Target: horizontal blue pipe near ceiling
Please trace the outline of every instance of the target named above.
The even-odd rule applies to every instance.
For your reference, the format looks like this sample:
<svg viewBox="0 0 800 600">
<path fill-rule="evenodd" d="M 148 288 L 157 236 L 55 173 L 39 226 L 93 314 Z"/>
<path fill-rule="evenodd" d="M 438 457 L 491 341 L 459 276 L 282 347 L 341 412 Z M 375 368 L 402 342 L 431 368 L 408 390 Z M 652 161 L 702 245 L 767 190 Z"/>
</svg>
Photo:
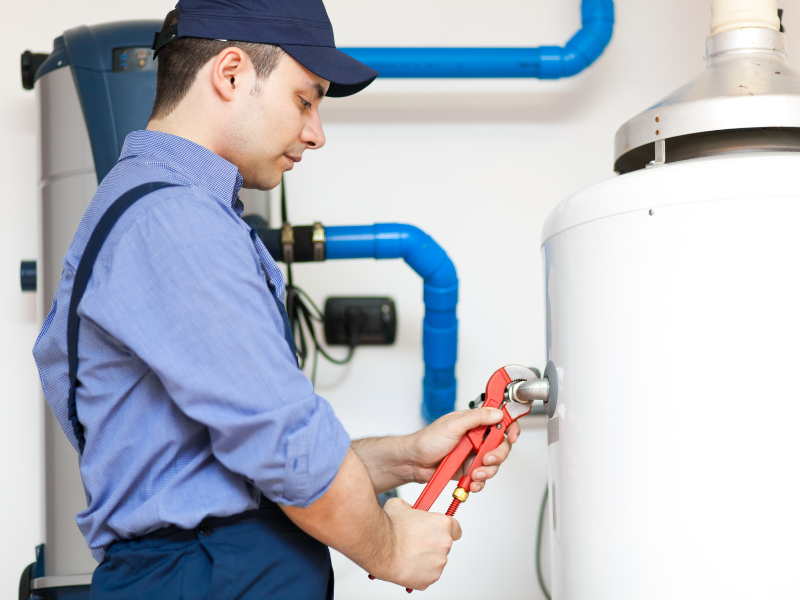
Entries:
<svg viewBox="0 0 800 600">
<path fill-rule="evenodd" d="M 456 397 L 456 385 L 455 368 L 457 357 L 458 323 L 456 313 L 458 298 L 458 280 L 455 267 L 445 251 L 426 233 L 414 226 L 394 223 L 363 226 L 329 226 L 325 228 L 326 240 L 326 256 L 327 260 L 360 258 L 393 259 L 402 258 L 424 281 L 424 293 L 425 315 L 423 323 L 423 358 L 425 366 L 423 389 L 422 416 L 428 423 L 454 410 Z"/>
<path fill-rule="evenodd" d="M 581 7 L 582 27 L 569 41 L 565 47 L 545 46 L 534 48 L 341 48 L 345 53 L 377 70 L 382 78 L 528 78 L 551 79 L 573 76 L 592 64 L 602 53 L 612 37 L 614 18 L 614 0 L 583 0 Z"/>
</svg>

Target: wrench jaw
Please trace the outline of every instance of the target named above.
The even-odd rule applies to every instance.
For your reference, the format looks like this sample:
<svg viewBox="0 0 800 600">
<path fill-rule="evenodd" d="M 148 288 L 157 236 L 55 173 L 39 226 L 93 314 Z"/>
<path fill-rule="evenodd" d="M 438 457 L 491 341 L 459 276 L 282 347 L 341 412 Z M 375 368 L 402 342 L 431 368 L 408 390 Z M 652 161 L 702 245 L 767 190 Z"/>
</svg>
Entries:
<svg viewBox="0 0 800 600">
<path fill-rule="evenodd" d="M 510 419 L 509 424 L 517 419 L 528 414 L 531 410 L 532 406 L 532 400 L 518 398 L 515 393 L 515 389 L 525 382 L 539 380 L 538 376 L 534 373 L 531 369 L 517 365 L 510 365 L 503 368 L 511 380 L 505 389 L 503 408 Z"/>
<path fill-rule="evenodd" d="M 498 407 L 502 406 L 503 402 L 511 399 L 526 405 L 526 402 L 516 399 L 512 393 L 514 387 L 524 382 L 539 379 L 531 369 L 517 365 L 509 365 L 497 371 L 490 380 L 487 386 L 487 391 L 469 403 L 469 408 L 492 407 Z M 492 398 L 487 401 L 491 387 L 494 392 L 500 381 L 503 381 L 503 372 L 508 380 L 503 395 L 503 400 L 498 404 L 496 398 Z"/>
<path fill-rule="evenodd" d="M 503 368 L 506 372 L 511 382 L 524 381 L 528 381 L 538 379 L 535 373 L 529 368 L 518 365 L 509 365 Z"/>
<path fill-rule="evenodd" d="M 532 407 L 532 403 L 523 404 L 516 401 L 509 401 L 505 404 L 504 408 L 512 422 L 530 413 Z"/>
</svg>

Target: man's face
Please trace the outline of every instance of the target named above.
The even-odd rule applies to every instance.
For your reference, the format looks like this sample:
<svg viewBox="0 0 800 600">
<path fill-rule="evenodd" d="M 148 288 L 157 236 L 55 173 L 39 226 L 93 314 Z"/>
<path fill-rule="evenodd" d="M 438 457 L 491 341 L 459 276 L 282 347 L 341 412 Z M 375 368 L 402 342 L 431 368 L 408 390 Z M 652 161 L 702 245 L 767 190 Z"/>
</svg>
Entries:
<svg viewBox="0 0 800 600">
<path fill-rule="evenodd" d="M 228 132 L 228 146 L 231 156 L 244 180 L 244 187 L 265 190 L 272 189 L 280 183 L 283 172 L 290 170 L 300 161 L 305 149 L 319 149 L 326 143 L 318 111 L 319 105 L 329 86 L 329 82 L 313 74 L 286 53 L 266 80 L 259 80 L 248 76 L 247 81 L 256 83 L 250 86 L 250 93 L 243 95 L 236 111 L 235 123 Z"/>
</svg>

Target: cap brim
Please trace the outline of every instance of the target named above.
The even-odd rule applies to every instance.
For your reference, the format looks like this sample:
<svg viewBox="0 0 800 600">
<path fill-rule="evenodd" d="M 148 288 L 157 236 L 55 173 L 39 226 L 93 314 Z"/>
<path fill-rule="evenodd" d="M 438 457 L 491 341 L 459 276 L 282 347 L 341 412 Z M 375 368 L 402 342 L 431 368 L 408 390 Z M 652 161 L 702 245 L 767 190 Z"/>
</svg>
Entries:
<svg viewBox="0 0 800 600">
<path fill-rule="evenodd" d="M 283 44 L 278 44 L 283 50 L 312 73 L 331 82 L 326 97 L 344 97 L 352 95 L 364 89 L 378 76 L 378 72 L 337 49 L 333 47 Z"/>
</svg>

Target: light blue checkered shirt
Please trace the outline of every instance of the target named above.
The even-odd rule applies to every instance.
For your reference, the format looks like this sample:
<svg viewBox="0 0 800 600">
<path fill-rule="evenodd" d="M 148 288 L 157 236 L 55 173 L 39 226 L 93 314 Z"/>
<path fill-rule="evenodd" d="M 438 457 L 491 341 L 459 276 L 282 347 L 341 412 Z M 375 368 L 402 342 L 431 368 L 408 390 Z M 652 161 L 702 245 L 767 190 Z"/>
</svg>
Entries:
<svg viewBox="0 0 800 600">
<path fill-rule="evenodd" d="M 283 320 L 265 280 L 262 263 L 283 301 L 285 290 L 282 275 L 261 241 L 252 239 L 237 195 L 243 181 L 235 166 L 214 153 L 183 138 L 152 131 L 136 131 L 127 136 L 118 165 L 105 177 L 83 218 L 64 261 L 61 281 L 34 350 L 46 399 L 73 446 L 78 447 L 67 413 L 68 381 L 66 325 L 73 280 L 84 248 L 101 215 L 121 194 L 143 183 L 163 181 L 183 186 L 159 190 L 139 200 L 121 218 L 103 246 L 78 311 L 80 317 L 77 410 L 87 438 L 80 466 L 88 507 L 77 515 L 77 522 L 98 562 L 107 546 L 116 540 L 132 538 L 169 525 L 193 529 L 205 516 L 229 516 L 257 506 L 261 492 L 277 503 L 306 507 L 328 490 L 351 442 L 327 401 L 316 395 L 309 380 L 299 370 L 284 337 Z"/>
</svg>

